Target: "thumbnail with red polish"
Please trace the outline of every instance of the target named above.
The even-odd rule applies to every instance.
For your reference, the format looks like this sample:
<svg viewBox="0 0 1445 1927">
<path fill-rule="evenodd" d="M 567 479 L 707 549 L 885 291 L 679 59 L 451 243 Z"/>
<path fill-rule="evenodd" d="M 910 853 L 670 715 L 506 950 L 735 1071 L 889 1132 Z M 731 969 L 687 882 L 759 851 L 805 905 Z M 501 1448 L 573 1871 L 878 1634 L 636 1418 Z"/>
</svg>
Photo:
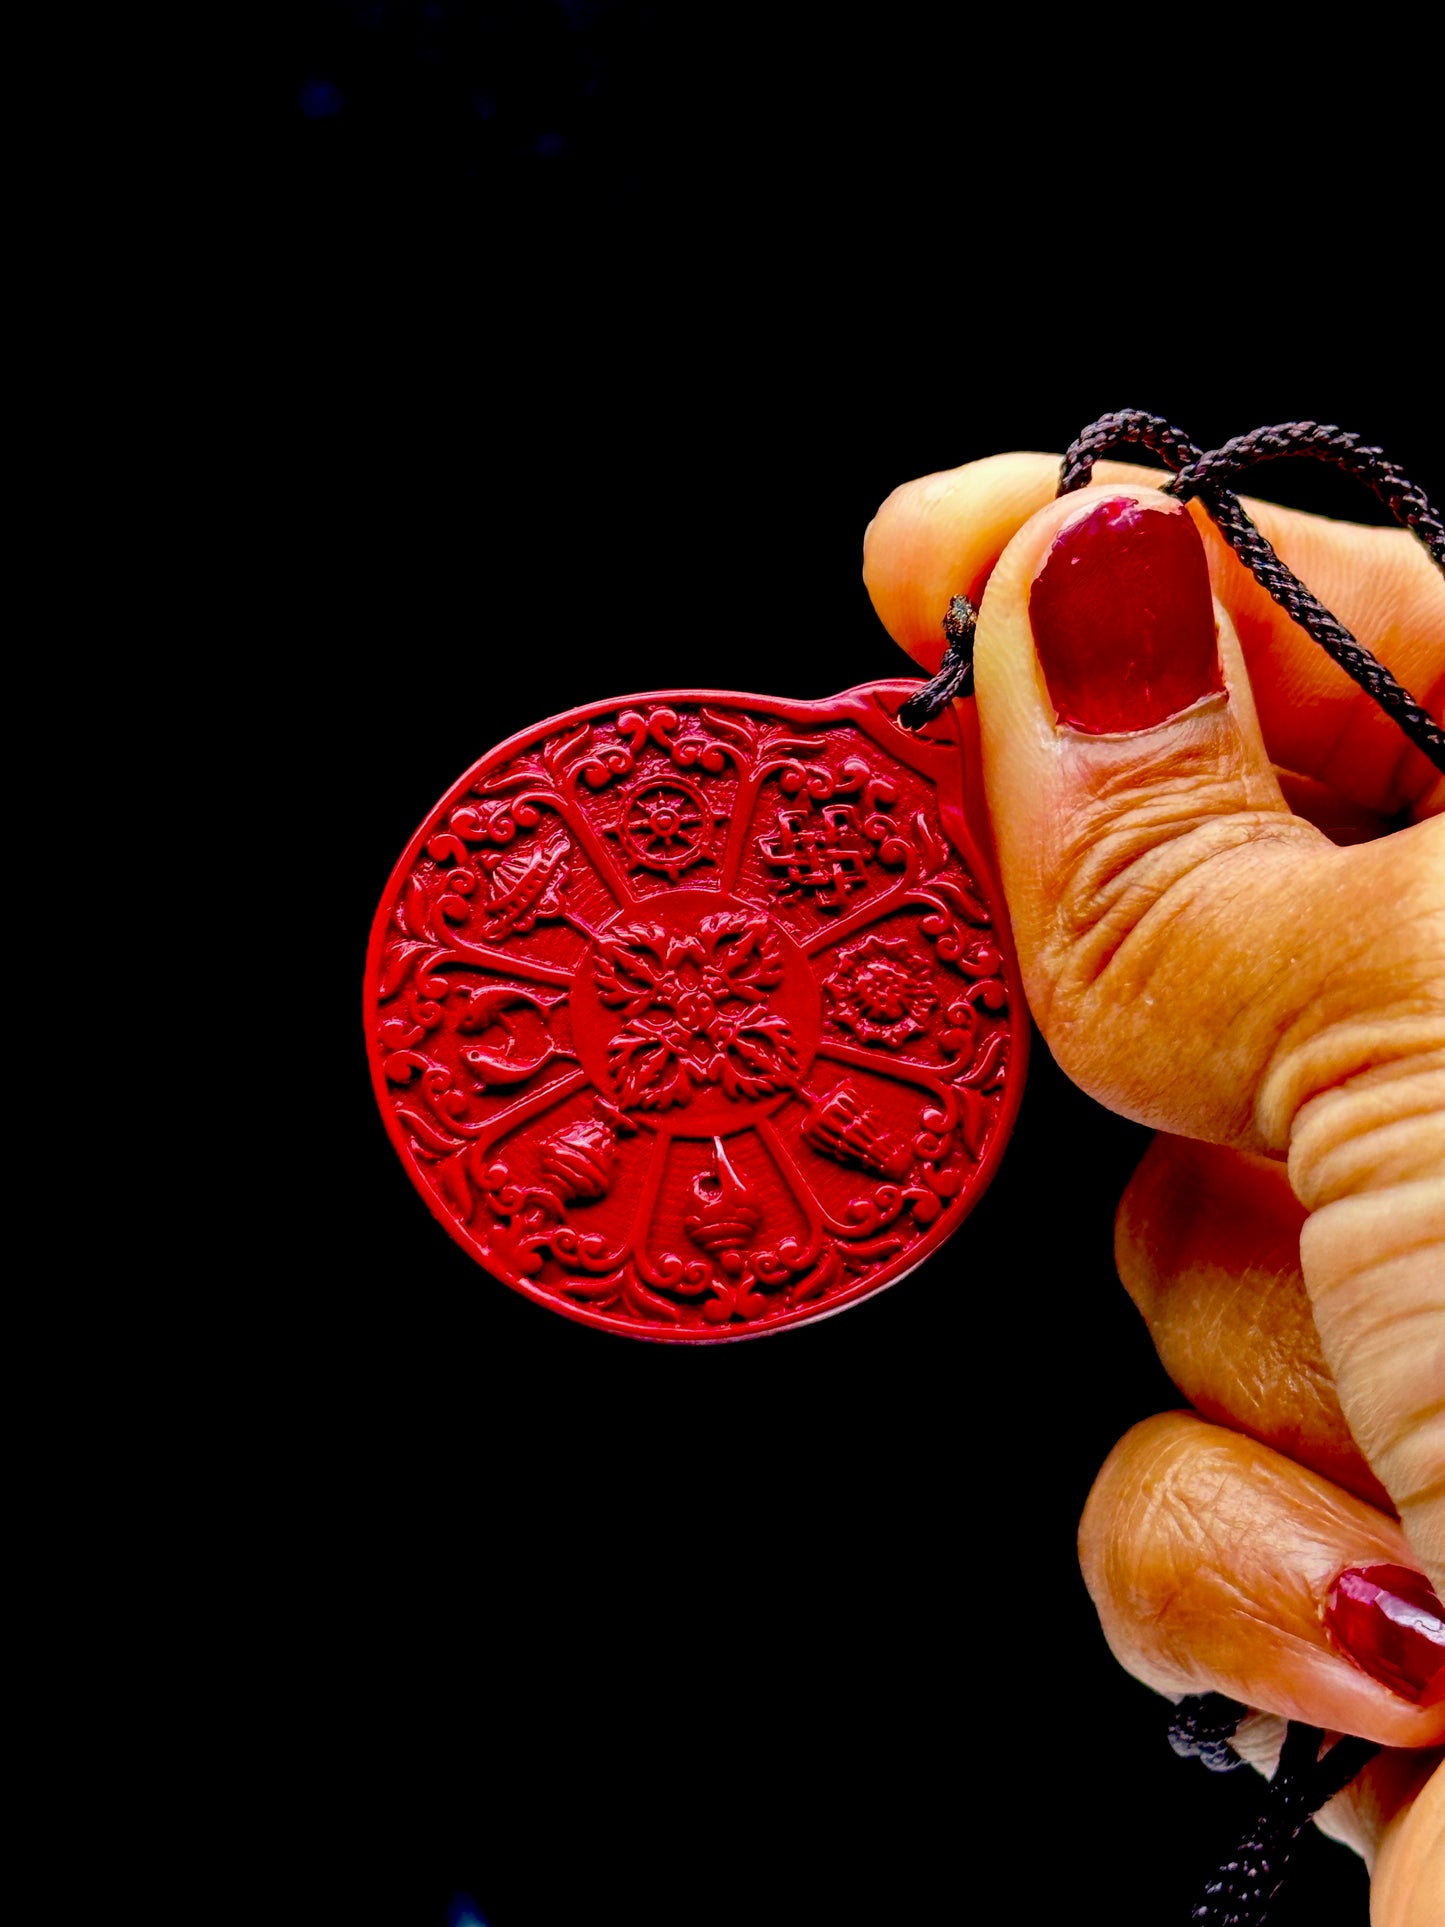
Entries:
<svg viewBox="0 0 1445 1927">
<path fill-rule="evenodd" d="M 1223 687 L 1203 540 L 1182 506 L 1145 507 L 1131 499 L 1115 497 L 1064 526 L 1031 587 L 1029 611 L 1036 649 L 1059 722 L 1087 734 L 1130 732 L 1158 725 Z"/>
<path fill-rule="evenodd" d="M 1387 1563 L 1345 1570 L 1335 1580 L 1324 1603 L 1324 1623 L 1335 1645 L 1364 1670 L 1413 1703 L 1430 1706 L 1445 1698 L 1445 1608 L 1426 1578 L 1419 1572 Z"/>
</svg>

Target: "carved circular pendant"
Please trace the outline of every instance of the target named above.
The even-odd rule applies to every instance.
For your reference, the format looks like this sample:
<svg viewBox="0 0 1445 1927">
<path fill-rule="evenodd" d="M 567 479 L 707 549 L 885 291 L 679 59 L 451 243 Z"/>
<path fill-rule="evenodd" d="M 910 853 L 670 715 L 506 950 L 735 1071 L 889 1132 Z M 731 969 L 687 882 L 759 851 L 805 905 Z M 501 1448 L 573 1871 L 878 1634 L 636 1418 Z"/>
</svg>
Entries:
<svg viewBox="0 0 1445 1927">
<path fill-rule="evenodd" d="M 547 721 L 491 751 L 458 782 L 418 831 L 390 880 L 372 927 L 365 1020 L 375 1087 L 388 1130 L 413 1181 L 444 1226 L 494 1277 L 569 1317 L 640 1337 L 701 1342 L 749 1336 L 831 1313 L 903 1277 L 957 1227 L 994 1172 L 1021 1096 L 1028 1023 L 1000 901 L 968 824 L 963 740 L 952 712 L 913 735 L 893 720 L 916 683 L 871 684 L 813 704 L 707 691 L 666 693 L 596 704 Z"/>
</svg>

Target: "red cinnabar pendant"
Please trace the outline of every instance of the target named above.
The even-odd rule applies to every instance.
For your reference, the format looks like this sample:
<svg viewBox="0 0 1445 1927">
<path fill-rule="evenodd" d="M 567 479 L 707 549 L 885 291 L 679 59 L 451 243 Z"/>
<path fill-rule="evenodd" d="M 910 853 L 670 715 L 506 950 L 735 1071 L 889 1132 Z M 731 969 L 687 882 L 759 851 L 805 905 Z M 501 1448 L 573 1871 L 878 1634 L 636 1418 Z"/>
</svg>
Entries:
<svg viewBox="0 0 1445 1927">
<path fill-rule="evenodd" d="M 434 1215 L 494 1277 L 568 1317 L 639 1337 L 702 1342 L 750 1336 L 829 1314 L 903 1277 L 955 1230 L 992 1176 L 1022 1095 L 1027 1019 L 1000 899 L 968 823 L 964 744 L 953 709 L 915 735 L 893 719 L 917 685 L 895 681 L 808 703 L 715 692 L 671 692 L 594 704 L 543 723 L 491 751 L 460 780 L 420 828 L 391 878 L 371 931 L 365 1019 L 376 1091 L 391 1138 Z"/>
</svg>

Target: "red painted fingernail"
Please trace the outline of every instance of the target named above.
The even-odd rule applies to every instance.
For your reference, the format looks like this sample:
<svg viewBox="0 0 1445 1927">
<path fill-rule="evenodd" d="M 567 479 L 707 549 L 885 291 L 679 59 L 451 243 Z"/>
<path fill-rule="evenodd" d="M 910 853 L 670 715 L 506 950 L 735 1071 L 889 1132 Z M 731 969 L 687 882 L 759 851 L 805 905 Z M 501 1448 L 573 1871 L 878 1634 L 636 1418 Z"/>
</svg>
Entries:
<svg viewBox="0 0 1445 1927">
<path fill-rule="evenodd" d="M 1327 1596 L 1323 1612 L 1324 1625 L 1335 1644 L 1361 1668 L 1405 1698 L 1429 1707 L 1445 1697 L 1445 1609 L 1427 1579 L 1417 1571 L 1387 1563 L 1345 1570 L 1335 1580 Z"/>
<path fill-rule="evenodd" d="M 1129 498 L 1114 497 L 1063 527 L 1032 586 L 1029 610 L 1036 648 L 1059 723 L 1089 734 L 1135 731 L 1155 726 L 1223 688 L 1205 551 L 1194 522 L 1181 506 L 1146 507 Z"/>
</svg>

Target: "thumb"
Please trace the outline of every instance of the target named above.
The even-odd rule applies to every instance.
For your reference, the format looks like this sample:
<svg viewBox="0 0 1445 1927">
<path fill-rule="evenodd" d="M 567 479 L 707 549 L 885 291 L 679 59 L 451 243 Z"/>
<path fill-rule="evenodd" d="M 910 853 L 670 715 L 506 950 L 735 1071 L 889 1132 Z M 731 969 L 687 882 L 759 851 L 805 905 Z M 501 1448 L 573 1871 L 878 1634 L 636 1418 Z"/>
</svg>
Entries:
<svg viewBox="0 0 1445 1927">
<path fill-rule="evenodd" d="M 1301 1242 L 1306 1283 L 1347 1418 L 1435 1579 L 1445 1576 L 1445 1082 L 1445 817 L 1345 850 L 1286 809 L 1261 738 L 1241 651 L 1229 620 L 1211 601 L 1203 546 L 1192 519 L 1162 494 L 1133 486 L 1087 490 L 1048 505 L 1022 527 L 1002 554 L 982 599 L 976 643 L 976 688 L 988 805 L 1029 1001 L 1050 1048 L 1072 1078 L 1110 1108 L 1169 1132 L 1289 1156 L 1293 1188 L 1312 1213 Z"/>
<path fill-rule="evenodd" d="M 1432 824 L 1343 851 L 1285 805 L 1260 733 L 1241 651 L 1228 617 L 1212 602 L 1203 546 L 1192 519 L 1165 495 L 1138 487 L 1093 489 L 1053 502 L 1027 522 L 1004 550 L 982 599 L 976 644 L 976 681 L 985 782 L 1001 868 L 1031 1007 L 1054 1053 L 1082 1087 L 1117 1111 L 1173 1133 L 1283 1154 L 1298 1108 L 1330 1083 L 1398 1055 L 1414 1055 L 1443 1011 L 1418 1012 L 1425 875 L 1404 902 L 1380 900 L 1410 886 L 1417 840 Z"/>
</svg>

